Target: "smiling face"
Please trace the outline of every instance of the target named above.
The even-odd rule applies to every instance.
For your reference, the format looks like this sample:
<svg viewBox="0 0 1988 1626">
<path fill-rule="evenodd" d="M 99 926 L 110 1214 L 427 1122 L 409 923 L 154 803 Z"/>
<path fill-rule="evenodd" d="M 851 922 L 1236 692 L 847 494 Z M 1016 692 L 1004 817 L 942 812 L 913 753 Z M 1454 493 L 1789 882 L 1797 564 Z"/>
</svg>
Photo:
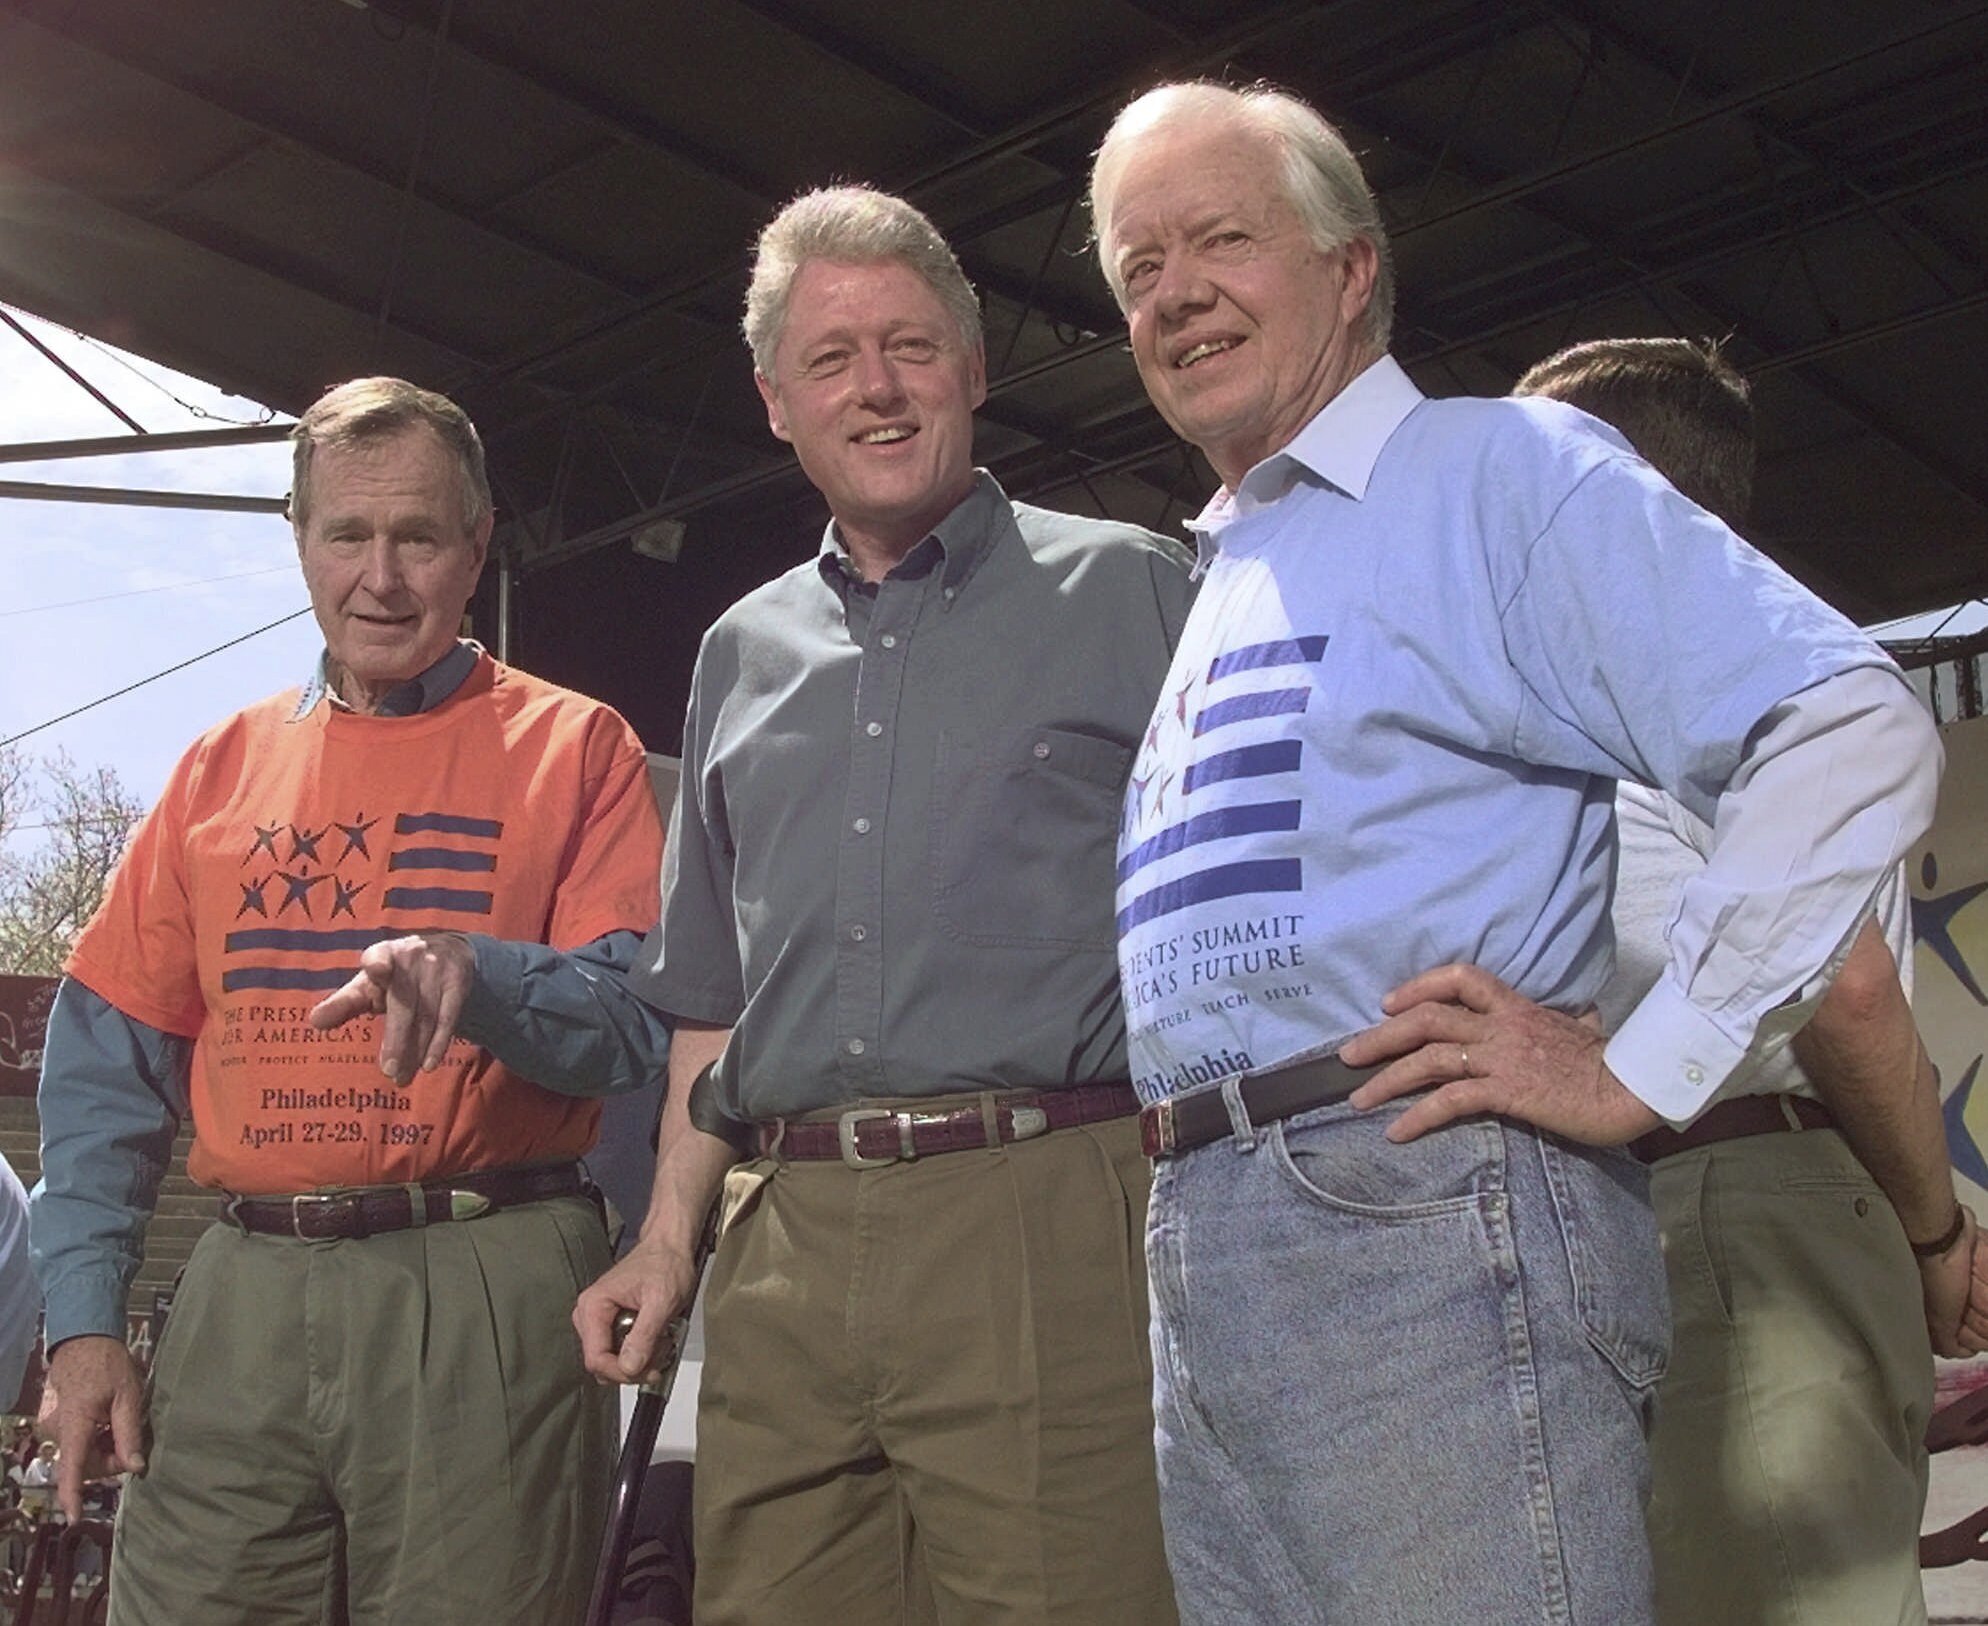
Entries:
<svg viewBox="0 0 1988 1626">
<path fill-rule="evenodd" d="M 340 697 L 356 709 L 371 712 L 392 688 L 424 671 L 450 649 L 484 561 L 491 525 L 488 516 L 474 530 L 464 525 L 463 485 L 457 463 L 437 436 L 423 426 L 353 445 L 320 446 L 311 456 L 311 505 L 299 537 L 300 560 Z"/>
<path fill-rule="evenodd" d="M 1231 490 L 1254 464 L 1281 448 L 1377 355 L 1360 322 L 1371 295 L 1377 262 L 1372 245 L 1360 237 L 1330 252 L 1314 245 L 1281 186 L 1279 153 L 1268 137 L 1233 120 L 1203 119 L 1162 126 L 1129 155 L 1117 185 L 1110 227 L 1112 262 L 1123 281 L 1131 345 L 1141 376 L 1156 407 L 1181 436 L 1202 449 Z"/>
<path fill-rule="evenodd" d="M 792 444 L 806 474 L 824 496 L 857 565 L 872 579 L 887 571 L 962 500 L 973 485 L 972 414 L 985 398 L 984 360 L 923 278 L 902 262 L 849 263 L 811 259 L 793 279 L 785 324 L 774 351 L 774 377 L 755 375 L 774 435 Z"/>
</svg>

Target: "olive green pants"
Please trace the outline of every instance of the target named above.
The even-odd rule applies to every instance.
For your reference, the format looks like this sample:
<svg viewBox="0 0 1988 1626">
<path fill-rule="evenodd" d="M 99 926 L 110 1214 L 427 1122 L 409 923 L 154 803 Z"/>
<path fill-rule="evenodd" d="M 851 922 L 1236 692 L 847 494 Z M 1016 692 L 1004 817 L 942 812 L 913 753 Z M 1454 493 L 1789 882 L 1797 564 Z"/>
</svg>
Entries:
<svg viewBox="0 0 1988 1626">
<path fill-rule="evenodd" d="M 1895 1212 L 1837 1132 L 1809 1130 L 1739 1138 L 1664 1159 L 1653 1168 L 1653 1198 L 1663 1234 L 1674 1319 L 1674 1349 L 1658 1398 L 1651 1444 L 1654 1491 L 1649 1514 L 1660 1626 L 1925 1626 L 1917 1546 L 1928 1469 L 1924 1443 L 1934 1375 L 1917 1270 Z"/>
<path fill-rule="evenodd" d="M 943 1626 L 1167 1626 L 1176 1618 L 1158 1524 L 1143 1246 L 1149 1170 L 1130 1118 L 988 1150 L 961 1151 L 858 1173 L 837 1162 L 752 1161 L 733 1171 L 709 1289 L 694 1491 L 697 1626 L 889 1626 L 935 1619 Z"/>
<path fill-rule="evenodd" d="M 477 1218 L 349 1241 L 313 1242 L 245 1235 L 223 1224 L 205 1233 L 190 1262 L 153 1366 L 147 1472 L 128 1481 L 116 1524 L 110 1626 L 567 1626 L 582 1619 L 605 1511 L 614 1445 L 613 1393 L 585 1378 L 569 1317 L 576 1294 L 610 1262 L 598 1210 L 582 1197 L 525 1204 Z"/>
</svg>

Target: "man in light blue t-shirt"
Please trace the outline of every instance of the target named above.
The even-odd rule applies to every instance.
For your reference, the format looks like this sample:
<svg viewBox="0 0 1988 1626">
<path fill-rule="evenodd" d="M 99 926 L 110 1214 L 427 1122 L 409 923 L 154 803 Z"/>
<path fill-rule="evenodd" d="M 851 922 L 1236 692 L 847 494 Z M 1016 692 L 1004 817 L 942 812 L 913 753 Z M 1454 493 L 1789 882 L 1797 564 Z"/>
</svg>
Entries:
<svg viewBox="0 0 1988 1626">
<path fill-rule="evenodd" d="M 1266 1622 L 1649 1622 L 1645 1424 L 1668 1344 L 1663 1277 L 1644 1170 L 1621 1144 L 1692 1115 L 1749 1056 L 1766 1015 L 1816 1000 L 1881 881 L 1930 819 L 1940 757 L 1931 723 L 1879 648 L 1689 503 L 1591 418 L 1552 402 L 1427 400 L 1386 353 L 1393 281 L 1376 203 L 1344 141 L 1307 105 L 1277 93 L 1188 84 L 1149 92 L 1121 114 L 1100 150 L 1091 190 L 1101 257 L 1153 401 L 1223 481 L 1195 528 L 1204 582 L 1131 776 L 1120 845 L 1118 925 L 1131 1057 L 1157 1167 L 1148 1231 L 1163 1518 L 1183 1619 Z M 1712 858 L 1684 889 L 1664 973 L 1608 1041 L 1592 1016 L 1609 964 L 1614 781 L 1658 785 L 1713 826 Z"/>
</svg>

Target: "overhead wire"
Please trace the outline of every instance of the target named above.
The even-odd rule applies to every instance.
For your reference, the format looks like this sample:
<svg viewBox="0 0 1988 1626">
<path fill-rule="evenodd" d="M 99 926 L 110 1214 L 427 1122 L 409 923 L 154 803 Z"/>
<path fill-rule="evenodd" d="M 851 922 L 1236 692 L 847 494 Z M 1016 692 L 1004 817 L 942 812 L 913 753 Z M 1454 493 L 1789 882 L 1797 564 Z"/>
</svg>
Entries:
<svg viewBox="0 0 1988 1626">
<path fill-rule="evenodd" d="M 185 589 L 293 571 L 295 565 L 285 564 L 255 570 L 194 579 L 84 598 L 5 610 L 0 610 L 0 619 L 8 618 L 67 608 L 94 605 L 132 597 Z"/>
<path fill-rule="evenodd" d="M 0 750 L 173 674 L 309 613 L 310 605 L 299 609 L 139 680 L 97 698 L 0 741 Z"/>
</svg>

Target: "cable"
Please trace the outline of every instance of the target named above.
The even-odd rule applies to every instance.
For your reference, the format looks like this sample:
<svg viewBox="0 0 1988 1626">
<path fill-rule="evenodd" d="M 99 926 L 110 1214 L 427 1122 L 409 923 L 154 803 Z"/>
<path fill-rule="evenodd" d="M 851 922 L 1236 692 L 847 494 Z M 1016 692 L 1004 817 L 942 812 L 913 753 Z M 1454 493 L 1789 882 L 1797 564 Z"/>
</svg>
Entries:
<svg viewBox="0 0 1988 1626">
<path fill-rule="evenodd" d="M 20 741 L 181 670 L 309 613 L 308 605 L 278 619 L 137 681 L 0 741 L 0 750 Z"/>
<path fill-rule="evenodd" d="M 0 611 L 0 619 L 66 608 L 93 605 L 120 599 L 293 571 L 294 565 L 287 564 L 250 571 L 165 584 L 150 588 L 132 590 L 100 596 Z"/>
</svg>

